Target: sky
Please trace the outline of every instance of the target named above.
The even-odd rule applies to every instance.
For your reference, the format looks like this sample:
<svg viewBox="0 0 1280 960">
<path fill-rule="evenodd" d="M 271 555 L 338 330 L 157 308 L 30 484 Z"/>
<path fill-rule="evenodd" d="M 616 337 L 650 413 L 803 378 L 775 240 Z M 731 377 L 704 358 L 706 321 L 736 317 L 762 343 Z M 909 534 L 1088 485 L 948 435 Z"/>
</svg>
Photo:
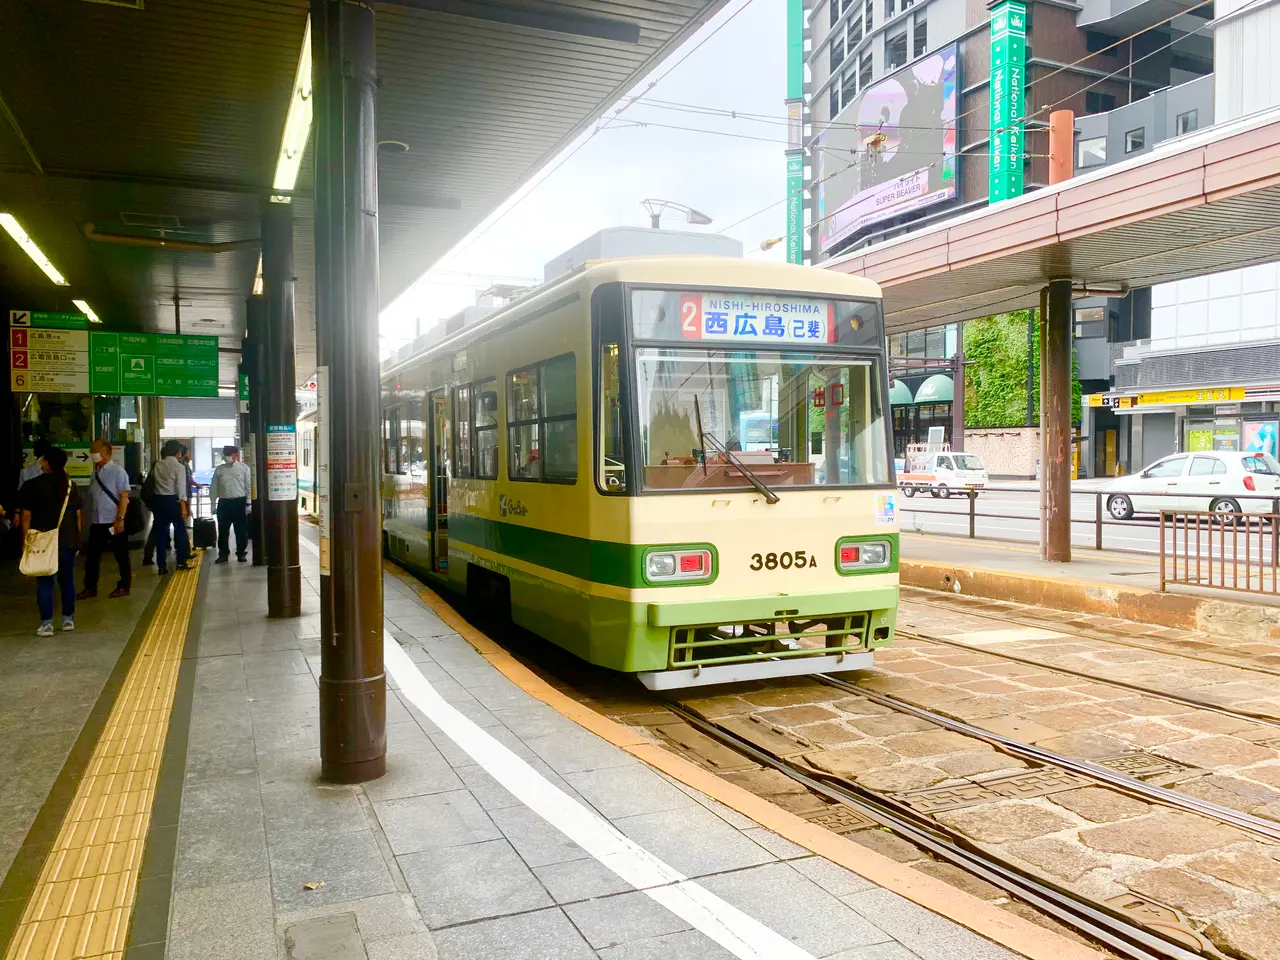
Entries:
<svg viewBox="0 0 1280 960">
<path fill-rule="evenodd" d="M 690 227 L 678 215 L 663 219 L 663 228 L 726 233 L 742 242 L 748 257 L 782 261 L 785 257 L 785 243 L 761 253 L 761 241 L 785 235 L 785 0 L 733 0 L 628 95 L 645 95 L 603 127 L 557 169 L 555 159 L 379 316 L 384 356 L 474 301 L 476 294 L 494 282 L 537 284 L 547 261 L 601 229 L 620 225 L 647 226 L 650 222 L 640 200 L 653 197 L 679 202 L 709 215 L 714 222 L 704 227 Z M 665 105 L 658 101 L 768 116 L 773 122 L 698 113 Z M 710 38 L 672 70 L 671 65 L 706 37 Z M 776 205 L 745 223 L 732 224 L 772 203 Z M 697 132 L 642 125 L 638 123 L 697 128 Z M 605 113 L 611 118 L 624 101 Z M 649 81 L 662 79 L 646 92 Z"/>
</svg>

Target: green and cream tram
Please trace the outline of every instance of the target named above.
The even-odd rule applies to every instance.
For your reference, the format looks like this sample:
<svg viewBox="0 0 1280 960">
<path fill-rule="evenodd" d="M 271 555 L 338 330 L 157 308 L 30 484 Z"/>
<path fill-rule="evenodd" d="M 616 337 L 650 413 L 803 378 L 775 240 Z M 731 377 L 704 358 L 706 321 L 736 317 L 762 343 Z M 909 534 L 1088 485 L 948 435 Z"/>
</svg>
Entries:
<svg viewBox="0 0 1280 960">
<path fill-rule="evenodd" d="M 649 258 L 588 263 L 385 371 L 383 385 L 385 542 L 389 557 L 450 588 L 503 607 L 515 622 L 595 664 L 634 674 L 654 689 L 868 667 L 876 650 L 893 642 L 897 608 L 899 551 L 880 291 L 869 281 L 811 268 L 730 258 Z"/>
</svg>

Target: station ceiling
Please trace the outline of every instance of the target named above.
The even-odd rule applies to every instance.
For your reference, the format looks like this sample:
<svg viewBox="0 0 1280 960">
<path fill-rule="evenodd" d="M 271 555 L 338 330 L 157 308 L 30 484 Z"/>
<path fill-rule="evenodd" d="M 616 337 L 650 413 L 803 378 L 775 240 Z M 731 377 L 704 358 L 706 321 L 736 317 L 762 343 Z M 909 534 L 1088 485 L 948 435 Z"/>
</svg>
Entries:
<svg viewBox="0 0 1280 960">
<path fill-rule="evenodd" d="M 824 267 L 868 277 L 882 285 L 887 327 L 892 333 L 1038 306 L 1040 290 L 1052 279 L 1071 279 L 1083 295 L 1113 293 L 1280 260 L 1280 109 L 1272 109 L 1159 145 L 1148 154 L 828 262 Z"/>
<path fill-rule="evenodd" d="M 0 54 L 6 67 L 0 78 L 0 212 L 12 213 L 70 283 L 55 287 L 7 236 L 0 235 L 0 290 L 6 309 L 71 310 L 71 298 L 86 299 L 109 328 L 173 332 L 177 313 L 184 333 L 218 334 L 224 347 L 238 347 L 257 266 L 260 206 L 269 192 L 310 4 L 302 0 L 0 0 Z M 378 139 L 407 145 L 379 150 L 381 302 L 390 303 L 519 186 L 638 82 L 721 6 L 725 0 L 398 0 L 377 5 Z M 309 145 L 294 200 L 298 378 L 314 371 L 314 255 Z M 178 248 L 182 242 L 231 244 L 218 252 Z M 233 383 L 236 356 L 225 354 L 221 382 Z M 179 241 L 166 249 L 128 241 L 128 237 Z"/>
</svg>

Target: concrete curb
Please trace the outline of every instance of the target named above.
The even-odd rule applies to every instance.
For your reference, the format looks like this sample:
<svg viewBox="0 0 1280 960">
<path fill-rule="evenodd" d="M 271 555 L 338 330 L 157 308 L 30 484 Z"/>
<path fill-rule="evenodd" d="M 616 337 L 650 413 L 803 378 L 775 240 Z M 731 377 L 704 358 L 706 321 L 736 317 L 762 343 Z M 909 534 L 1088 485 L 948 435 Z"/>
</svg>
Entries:
<svg viewBox="0 0 1280 960">
<path fill-rule="evenodd" d="M 1262 606 L 1204 597 L 1068 579 L 1057 580 L 1018 573 L 923 561 L 901 560 L 900 580 L 902 585 L 1022 603 L 1066 611 L 1114 617 L 1152 625 L 1204 632 L 1243 641 L 1280 642 L 1280 607 Z"/>
</svg>

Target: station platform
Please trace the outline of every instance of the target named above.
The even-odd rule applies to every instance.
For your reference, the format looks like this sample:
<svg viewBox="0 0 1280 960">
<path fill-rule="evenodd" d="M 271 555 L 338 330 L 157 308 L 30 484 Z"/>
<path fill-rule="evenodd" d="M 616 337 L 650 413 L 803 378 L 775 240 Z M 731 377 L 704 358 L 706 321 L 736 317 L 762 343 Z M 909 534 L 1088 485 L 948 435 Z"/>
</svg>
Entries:
<svg viewBox="0 0 1280 960">
<path fill-rule="evenodd" d="M 388 691 L 388 774 L 355 788 L 320 783 L 317 678 L 320 667 L 317 557 L 310 528 L 303 532 L 304 616 L 289 621 L 266 618 L 266 568 L 203 561 L 196 571 L 164 580 L 145 570 L 127 601 L 83 603 L 76 632 L 38 640 L 31 586 L 10 567 L 0 575 L 8 616 L 0 634 L 4 791 L 0 796 L 0 955 L 6 960 L 65 957 L 191 960 L 345 957 L 463 960 L 753 958 L 764 960 L 984 960 L 1097 958 L 1098 952 L 771 805 L 559 693 L 473 630 L 400 570 L 385 573 Z"/>
<path fill-rule="evenodd" d="M 1118 551 L 1075 549 L 1070 564 L 1042 561 L 1037 545 L 924 534 L 901 534 L 901 585 L 1050 608 L 1067 612 L 1104 616 L 1155 626 L 1214 634 L 1259 642 L 1280 641 L 1280 598 L 1226 591 L 1193 590 L 1175 585 L 1160 592 L 1159 557 Z"/>
</svg>

